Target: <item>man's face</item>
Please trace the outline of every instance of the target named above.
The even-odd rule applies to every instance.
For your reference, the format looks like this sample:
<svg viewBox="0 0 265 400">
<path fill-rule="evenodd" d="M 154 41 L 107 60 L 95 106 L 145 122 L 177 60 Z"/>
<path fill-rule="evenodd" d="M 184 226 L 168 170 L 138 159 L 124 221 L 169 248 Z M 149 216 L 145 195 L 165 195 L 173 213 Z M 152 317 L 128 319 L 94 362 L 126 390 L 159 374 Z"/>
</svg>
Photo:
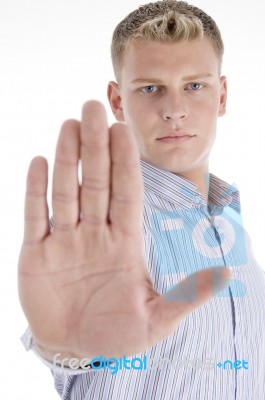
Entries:
<svg viewBox="0 0 265 400">
<path fill-rule="evenodd" d="M 219 77 L 219 60 L 211 44 L 208 39 L 184 41 L 178 43 L 168 44 L 152 41 L 140 41 L 131 45 L 126 52 L 121 72 L 119 85 L 111 81 L 108 90 L 110 103 L 117 120 L 127 124 L 136 137 L 141 157 L 143 160 L 189 179 L 191 175 L 202 174 L 208 172 L 208 158 L 215 139 L 217 118 L 225 113 L 226 97 L 226 82 L 225 77 Z"/>
</svg>

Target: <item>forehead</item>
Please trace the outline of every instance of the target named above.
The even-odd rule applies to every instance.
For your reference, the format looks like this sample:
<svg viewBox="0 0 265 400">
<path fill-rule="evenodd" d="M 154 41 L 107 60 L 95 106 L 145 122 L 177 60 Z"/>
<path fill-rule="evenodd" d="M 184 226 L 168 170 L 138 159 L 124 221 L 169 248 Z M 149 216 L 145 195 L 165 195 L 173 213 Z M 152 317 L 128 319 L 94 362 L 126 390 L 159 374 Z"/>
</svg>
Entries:
<svg viewBox="0 0 265 400">
<path fill-rule="evenodd" d="M 126 77 L 137 79 L 138 75 L 154 75 L 183 73 L 192 75 L 198 73 L 198 70 L 203 70 L 204 73 L 218 74 L 220 61 L 212 44 L 208 38 L 197 39 L 181 41 L 176 43 L 164 43 L 156 41 L 141 40 L 130 43 L 125 51 L 122 68 L 122 75 L 126 75 Z"/>
</svg>

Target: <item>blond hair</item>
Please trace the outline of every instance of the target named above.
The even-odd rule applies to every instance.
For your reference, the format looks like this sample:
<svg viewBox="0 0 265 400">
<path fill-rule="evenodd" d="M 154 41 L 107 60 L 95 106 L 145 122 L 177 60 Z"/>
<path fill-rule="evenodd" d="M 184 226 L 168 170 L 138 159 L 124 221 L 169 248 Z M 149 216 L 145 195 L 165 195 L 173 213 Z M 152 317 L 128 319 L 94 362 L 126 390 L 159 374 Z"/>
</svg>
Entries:
<svg viewBox="0 0 265 400">
<path fill-rule="evenodd" d="M 173 43 L 185 40 L 189 40 L 206 37 L 210 40 L 220 61 L 220 69 L 221 66 L 224 47 L 220 32 L 214 20 L 202 10 L 183 1 L 171 0 L 164 0 L 151 3 L 141 6 L 131 13 L 118 24 L 114 31 L 112 39 L 111 50 L 112 61 L 115 75 L 118 81 L 125 51 L 132 42 L 140 40 L 148 40 Z"/>
</svg>

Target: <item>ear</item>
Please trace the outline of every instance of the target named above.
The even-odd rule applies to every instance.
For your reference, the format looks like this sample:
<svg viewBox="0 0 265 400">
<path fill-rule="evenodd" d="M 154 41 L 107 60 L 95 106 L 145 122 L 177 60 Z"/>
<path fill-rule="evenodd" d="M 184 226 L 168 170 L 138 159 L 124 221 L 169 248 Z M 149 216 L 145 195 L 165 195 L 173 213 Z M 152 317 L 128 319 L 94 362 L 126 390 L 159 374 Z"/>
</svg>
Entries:
<svg viewBox="0 0 265 400">
<path fill-rule="evenodd" d="M 226 112 L 227 93 L 227 80 L 225 76 L 222 76 L 220 79 L 220 102 L 218 116 L 223 116 Z"/>
<path fill-rule="evenodd" d="M 113 113 L 115 117 L 118 122 L 125 122 L 123 113 L 122 102 L 119 89 L 119 85 L 116 82 L 112 81 L 110 83 L 109 81 L 107 93 L 109 102 Z"/>
</svg>

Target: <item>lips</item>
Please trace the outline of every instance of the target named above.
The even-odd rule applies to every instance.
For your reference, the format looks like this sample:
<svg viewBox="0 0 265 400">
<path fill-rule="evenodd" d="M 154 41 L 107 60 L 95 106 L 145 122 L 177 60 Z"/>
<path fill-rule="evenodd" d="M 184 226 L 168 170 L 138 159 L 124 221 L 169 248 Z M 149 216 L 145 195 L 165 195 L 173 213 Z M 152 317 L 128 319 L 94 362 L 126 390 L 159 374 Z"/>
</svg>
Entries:
<svg viewBox="0 0 265 400">
<path fill-rule="evenodd" d="M 191 137 L 195 136 L 188 133 L 184 132 L 170 132 L 166 134 L 160 138 L 158 138 L 158 140 L 162 140 L 168 138 L 176 138 L 176 139 L 178 138 Z"/>
<path fill-rule="evenodd" d="M 185 132 L 170 132 L 159 138 L 157 139 L 162 143 L 181 143 L 186 142 L 192 139 L 195 135 L 191 135 Z"/>
</svg>

